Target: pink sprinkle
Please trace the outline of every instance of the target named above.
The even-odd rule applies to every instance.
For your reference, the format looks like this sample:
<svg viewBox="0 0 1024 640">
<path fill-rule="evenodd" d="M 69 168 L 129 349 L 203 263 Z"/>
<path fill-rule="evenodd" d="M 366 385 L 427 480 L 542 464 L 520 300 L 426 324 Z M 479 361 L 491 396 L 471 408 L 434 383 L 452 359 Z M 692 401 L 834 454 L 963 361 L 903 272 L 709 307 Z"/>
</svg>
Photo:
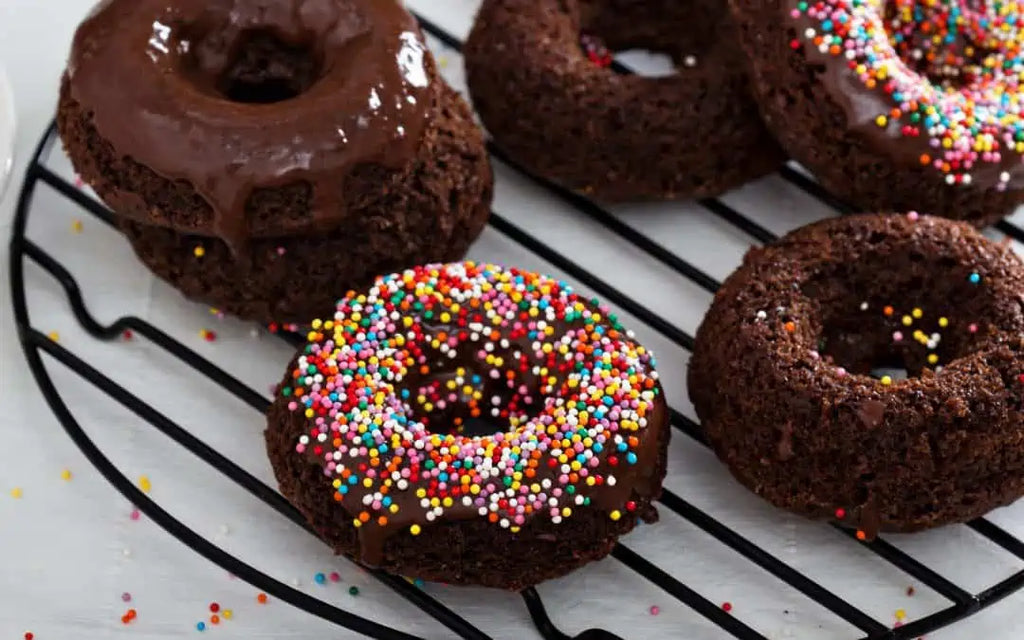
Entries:
<svg viewBox="0 0 1024 640">
<path fill-rule="evenodd" d="M 123 602 L 130 602 L 132 599 L 131 593 L 126 592 L 122 593 L 121 598 Z"/>
<path fill-rule="evenodd" d="M 898 331 L 893 333 L 893 341 L 896 342 L 901 342 L 904 338 L 903 333 Z"/>
<path fill-rule="evenodd" d="M 329 578 L 331 582 L 339 582 L 340 580 L 340 574 L 337 572 L 332 572 L 329 574 Z"/>
<path fill-rule="evenodd" d="M 130 514 L 130 519 L 134 521 L 136 521 L 140 519 L 140 515 L 141 515 L 138 509 L 133 509 Z"/>
<path fill-rule="evenodd" d="M 969 324 L 969 329 L 970 333 L 977 333 L 979 327 L 975 324 L 971 324 L 970 326 Z"/>
<path fill-rule="evenodd" d="M 74 183 L 75 187 L 81 189 L 84 185 L 84 181 L 82 180 L 80 176 L 76 175 L 74 179 Z"/>
<path fill-rule="evenodd" d="M 657 616 L 660 612 L 660 608 L 656 605 L 652 605 L 649 610 L 651 615 Z"/>
<path fill-rule="evenodd" d="M 840 377 L 844 377 L 847 375 L 847 371 L 842 367 L 838 367 L 836 370 L 836 374 Z"/>
<path fill-rule="evenodd" d="M 918 212 L 914 211 L 910 211 L 907 215 L 908 219 L 913 222 L 914 221 L 918 221 L 920 216 Z"/>
<path fill-rule="evenodd" d="M 283 246 L 279 246 L 277 249 L 277 253 L 280 257 L 281 256 L 285 255 L 286 251 L 286 250 Z"/>
</svg>

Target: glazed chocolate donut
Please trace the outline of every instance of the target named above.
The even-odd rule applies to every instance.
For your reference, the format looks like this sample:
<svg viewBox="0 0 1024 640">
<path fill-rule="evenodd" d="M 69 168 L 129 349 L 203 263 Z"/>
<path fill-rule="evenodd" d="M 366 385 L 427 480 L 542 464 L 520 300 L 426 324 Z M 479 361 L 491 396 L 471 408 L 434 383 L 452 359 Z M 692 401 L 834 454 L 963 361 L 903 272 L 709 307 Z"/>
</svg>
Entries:
<svg viewBox="0 0 1024 640">
<path fill-rule="evenodd" d="M 981 227 L 1011 213 L 1024 199 L 1024 90 L 1018 78 L 1023 62 L 1016 2 L 997 3 L 948 0 L 929 4 L 908 0 L 822 0 L 818 2 L 731 0 L 765 120 L 788 153 L 814 173 L 827 189 L 862 210 L 901 212 L 910 210 L 964 220 Z"/>
<path fill-rule="evenodd" d="M 861 215 L 823 221 L 795 231 L 771 246 L 750 250 L 741 268 L 726 280 L 699 331 L 688 378 L 691 396 L 713 448 L 740 482 L 774 504 L 813 518 L 835 518 L 872 538 L 879 530 L 912 531 L 972 519 L 1024 495 L 1024 265 L 1008 244 L 994 244 L 964 223 L 914 215 Z M 885 369 L 906 369 L 906 380 Z"/>
<path fill-rule="evenodd" d="M 78 29 L 62 86 L 58 125 L 74 167 L 131 230 L 131 237 L 144 260 L 189 295 L 261 320 L 309 317 L 332 309 L 325 292 L 367 286 L 377 273 L 459 255 L 479 232 L 488 214 L 493 182 L 482 136 L 463 100 L 442 81 L 414 19 L 394 0 L 109 0 L 100 4 Z M 317 288 L 295 295 L 316 305 L 283 306 L 277 298 L 282 280 L 268 282 L 255 274 L 267 265 L 253 263 L 263 247 L 304 244 L 319 261 Z M 333 261 L 327 256 L 339 246 L 351 246 L 351 259 Z M 209 246 L 224 246 L 200 261 Z M 146 255 L 150 251 L 174 251 L 168 255 Z M 221 276 L 238 283 L 223 287 Z M 247 300 L 233 300 L 239 288 Z M 288 286 L 307 287 L 298 279 Z"/>
<path fill-rule="evenodd" d="M 570 188 L 608 200 L 713 196 L 777 169 L 784 158 L 758 118 L 724 4 L 717 0 L 485 0 L 464 49 L 469 85 L 475 107 L 494 139 L 515 161 L 532 172 Z M 638 48 L 668 53 L 677 65 L 676 74 L 664 78 L 621 74 L 606 66 L 611 56 L 585 52 L 580 39 L 601 37 L 614 51 Z"/>
<path fill-rule="evenodd" d="M 438 581 L 517 589 L 560 575 L 608 554 L 619 536 L 631 530 L 640 518 L 652 522 L 666 467 L 668 413 L 652 357 L 607 310 L 574 294 L 563 282 L 519 270 L 467 263 L 419 267 L 379 279 L 365 295 L 352 293 L 339 302 L 333 318 L 313 323 L 308 343 L 291 364 L 268 415 L 267 448 L 281 490 L 337 552 L 402 575 Z"/>
</svg>

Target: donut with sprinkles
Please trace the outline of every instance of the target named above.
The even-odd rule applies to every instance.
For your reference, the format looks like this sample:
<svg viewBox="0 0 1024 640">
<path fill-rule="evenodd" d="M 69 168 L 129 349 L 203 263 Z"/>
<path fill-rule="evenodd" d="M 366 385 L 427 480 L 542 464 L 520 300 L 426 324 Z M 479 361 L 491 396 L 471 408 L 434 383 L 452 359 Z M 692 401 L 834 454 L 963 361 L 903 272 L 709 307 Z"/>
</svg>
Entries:
<svg viewBox="0 0 1024 640">
<path fill-rule="evenodd" d="M 691 398 L 712 446 L 739 481 L 773 504 L 809 517 L 839 521 L 869 540 L 880 531 L 912 531 L 974 519 L 1024 496 L 1024 264 L 1009 244 L 992 242 L 965 223 L 915 214 L 861 215 L 828 219 L 794 231 L 773 245 L 752 250 L 719 291 L 697 335 L 688 377 Z"/>
<path fill-rule="evenodd" d="M 469 262 L 424 266 L 379 278 L 369 291 L 340 299 L 333 317 L 313 322 L 306 344 L 292 362 L 268 414 L 267 449 L 283 494 L 303 513 L 320 536 L 336 550 L 366 565 L 424 580 L 518 589 L 564 574 L 610 552 L 617 538 L 642 520 L 653 522 L 658 517 L 652 503 L 660 494 L 669 436 L 667 408 L 652 356 L 607 308 L 574 292 L 566 283 L 522 270 Z"/>
<path fill-rule="evenodd" d="M 1016 0 L 911 0 L 731 0 L 763 114 L 769 126 L 790 155 L 811 170 L 827 189 L 860 210 L 899 212 L 914 210 L 985 226 L 1011 213 L 1024 199 L 1024 33 L 1019 15 L 1024 5 Z"/>
</svg>

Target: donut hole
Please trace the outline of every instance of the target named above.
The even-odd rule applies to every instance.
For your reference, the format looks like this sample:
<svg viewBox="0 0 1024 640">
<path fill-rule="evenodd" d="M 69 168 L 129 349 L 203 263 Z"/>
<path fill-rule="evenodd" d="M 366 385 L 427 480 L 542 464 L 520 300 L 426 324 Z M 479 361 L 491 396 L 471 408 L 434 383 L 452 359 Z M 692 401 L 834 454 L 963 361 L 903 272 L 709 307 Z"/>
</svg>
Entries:
<svg viewBox="0 0 1024 640">
<path fill-rule="evenodd" d="M 283 38 L 270 28 L 247 29 L 232 37 L 218 30 L 207 31 L 201 26 L 181 29 L 181 42 L 177 45 L 182 73 L 200 92 L 237 103 L 254 104 L 272 104 L 296 98 L 311 88 L 323 74 L 323 61 L 312 42 L 293 42 Z"/>
<path fill-rule="evenodd" d="M 989 2 L 972 3 L 924 2 L 917 0 L 887 0 L 883 14 L 885 28 L 895 52 L 908 67 L 938 87 L 957 90 L 975 84 L 979 79 L 992 73 L 1000 74 L 1007 56 L 1008 46 L 1016 47 L 1021 35 L 1017 20 L 1006 23 L 996 30 L 988 26 L 996 23 Z"/>
<path fill-rule="evenodd" d="M 311 46 L 300 44 L 291 44 L 282 40 L 269 30 L 250 30 L 243 33 L 234 47 L 226 67 L 216 82 L 218 90 L 229 101 L 244 103 L 267 104 L 285 101 L 305 93 L 321 76 L 321 61 Z"/>
<path fill-rule="evenodd" d="M 458 435 L 468 437 L 484 437 L 514 431 L 523 423 L 539 415 L 546 402 L 537 379 L 521 368 L 503 366 L 512 360 L 520 360 L 516 352 L 487 352 L 475 354 L 472 359 L 463 356 L 452 359 L 446 353 L 437 353 L 427 359 L 425 364 L 427 373 L 412 376 L 403 381 L 399 391 L 404 400 L 408 416 L 423 423 L 433 433 Z"/>
<path fill-rule="evenodd" d="M 607 66 L 613 58 L 623 63 L 635 74 L 654 77 L 675 75 L 679 70 L 698 66 L 703 52 L 709 51 L 717 40 L 715 31 L 697 33 L 689 26 L 695 21 L 704 24 L 717 24 L 721 22 L 720 16 L 696 16 L 697 9 L 686 3 L 657 3 L 646 0 L 579 0 L 580 20 L 580 45 L 586 57 L 596 64 Z M 722 7 L 713 9 L 714 13 L 722 13 L 725 7 L 723 2 Z"/>
<path fill-rule="evenodd" d="M 850 373 L 894 381 L 934 374 L 955 361 L 970 355 L 978 349 L 985 333 L 986 319 L 993 317 L 997 303 L 981 284 L 972 282 L 970 269 L 961 266 L 949 267 L 948 261 L 909 251 L 868 257 L 854 265 L 838 265 L 815 277 L 803 286 L 803 291 L 818 307 L 821 320 L 817 349 L 821 357 Z"/>
</svg>

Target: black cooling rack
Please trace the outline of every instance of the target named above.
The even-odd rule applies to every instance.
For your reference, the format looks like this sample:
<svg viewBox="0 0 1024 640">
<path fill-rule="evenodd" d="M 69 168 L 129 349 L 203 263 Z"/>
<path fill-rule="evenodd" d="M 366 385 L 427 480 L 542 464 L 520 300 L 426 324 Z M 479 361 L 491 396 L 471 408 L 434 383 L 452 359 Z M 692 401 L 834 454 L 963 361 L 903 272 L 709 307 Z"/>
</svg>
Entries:
<svg viewBox="0 0 1024 640">
<path fill-rule="evenodd" d="M 264 412 L 270 404 L 262 395 L 149 322 L 127 315 L 106 326 L 98 322 L 86 307 L 73 273 L 25 235 L 34 193 L 42 184 L 109 225 L 114 223 L 109 211 L 42 163 L 57 137 L 52 124 L 31 158 L 17 204 L 10 247 L 10 270 L 15 318 L 28 365 L 50 406 L 70 437 L 108 481 L 147 516 L 199 554 L 264 591 L 307 612 L 368 637 L 384 640 L 419 640 L 414 636 L 349 612 L 298 591 L 234 557 L 183 524 L 132 484 L 92 441 L 71 414 L 43 363 L 42 354 L 47 354 L 300 527 L 312 533 L 302 516 L 278 493 L 32 325 L 26 298 L 24 271 L 26 262 L 34 263 L 59 282 L 78 321 L 97 340 L 114 340 L 127 329 L 155 344 L 257 411 Z M 892 629 L 761 548 L 667 489 L 660 503 L 760 568 L 819 604 L 860 631 L 866 640 L 913 639 L 972 615 L 1024 587 L 1024 569 L 976 594 L 953 582 L 882 539 L 860 543 L 851 531 L 836 527 L 851 539 L 944 597 L 949 605 L 937 612 Z M 694 338 L 495 211 L 490 226 L 688 351 L 692 350 Z M 743 640 L 768 640 L 761 633 L 730 614 L 635 551 L 618 544 L 611 556 L 736 638 Z M 683 277 L 712 293 L 720 286 L 718 281 L 584 197 L 532 176 L 538 184 Z M 370 574 L 463 639 L 486 640 L 490 636 L 404 578 L 369 569 Z M 532 588 L 521 592 L 527 611 L 544 640 L 621 640 L 617 635 L 595 627 L 572 637 L 559 630 L 549 617 L 539 594 Z M 773 241 L 774 234 L 716 198 L 699 201 L 703 208 L 762 243 Z M 1024 561 L 1024 542 L 984 518 L 966 525 L 1013 556 Z M 840 212 L 853 211 L 796 168 L 785 167 L 779 176 Z M 671 409 L 672 426 L 704 445 L 700 426 L 677 410 Z M 424 30 L 458 52 L 462 42 L 440 27 L 420 17 Z M 996 226 L 1005 235 L 1024 242 L 1024 230 L 1005 221 Z M 489 143 L 490 154 L 510 166 L 522 170 L 498 148 Z M 630 70 L 616 63 L 619 74 Z"/>
</svg>

